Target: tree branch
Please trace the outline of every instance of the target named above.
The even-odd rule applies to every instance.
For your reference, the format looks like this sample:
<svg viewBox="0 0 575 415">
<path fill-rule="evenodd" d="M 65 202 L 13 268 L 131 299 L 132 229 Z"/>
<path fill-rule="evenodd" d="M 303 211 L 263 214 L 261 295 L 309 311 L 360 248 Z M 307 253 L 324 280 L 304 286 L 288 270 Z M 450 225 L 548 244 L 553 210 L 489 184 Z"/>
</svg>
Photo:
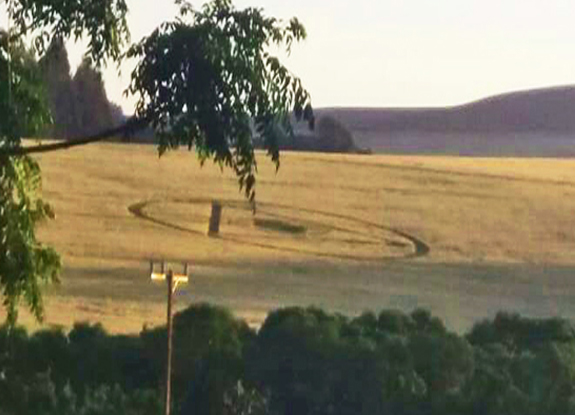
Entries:
<svg viewBox="0 0 575 415">
<path fill-rule="evenodd" d="M 148 125 L 148 120 L 131 117 L 126 123 L 119 127 L 111 128 L 89 136 L 76 139 L 63 141 L 51 144 L 39 145 L 24 147 L 0 147 L 0 156 L 19 156 L 38 153 L 45 153 L 55 151 L 63 150 L 109 139 L 115 136 L 121 135 L 125 138 L 139 130 L 143 129 Z"/>
</svg>

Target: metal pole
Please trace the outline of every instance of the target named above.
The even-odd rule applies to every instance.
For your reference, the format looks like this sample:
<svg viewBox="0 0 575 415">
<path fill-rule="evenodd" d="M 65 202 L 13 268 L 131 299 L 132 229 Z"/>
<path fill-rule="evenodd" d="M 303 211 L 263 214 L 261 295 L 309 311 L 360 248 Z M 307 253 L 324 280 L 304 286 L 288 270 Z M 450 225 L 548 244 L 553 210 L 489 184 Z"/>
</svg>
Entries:
<svg viewBox="0 0 575 415">
<path fill-rule="evenodd" d="M 166 378 L 166 386 L 165 409 L 165 415 L 170 415 L 171 379 L 172 348 L 172 309 L 173 287 L 173 274 L 172 270 L 168 270 L 166 277 L 167 283 L 167 355 Z"/>
</svg>

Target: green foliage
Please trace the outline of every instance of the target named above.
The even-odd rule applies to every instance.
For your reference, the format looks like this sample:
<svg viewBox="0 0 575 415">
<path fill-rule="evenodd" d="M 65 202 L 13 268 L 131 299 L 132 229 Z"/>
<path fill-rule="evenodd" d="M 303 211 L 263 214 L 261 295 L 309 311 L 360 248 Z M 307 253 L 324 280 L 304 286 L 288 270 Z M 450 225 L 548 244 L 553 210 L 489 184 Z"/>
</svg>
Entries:
<svg viewBox="0 0 575 415">
<path fill-rule="evenodd" d="M 429 310 L 421 309 L 415 309 L 410 315 L 415 324 L 416 331 L 419 332 L 438 335 L 443 335 L 447 333 L 447 330 L 442 320 L 437 317 L 432 316 Z"/>
<path fill-rule="evenodd" d="M 436 317 L 433 317 L 429 311 L 421 309 L 416 309 L 409 316 L 397 310 L 382 310 L 378 316 L 371 312 L 366 312 L 351 321 L 351 326 L 355 331 L 359 331 L 361 335 L 377 342 L 392 335 L 403 336 L 409 336 L 415 334 L 445 335 L 447 331 L 441 320 Z"/>
<path fill-rule="evenodd" d="M 465 340 L 453 334 L 446 334 L 441 336 L 425 334 L 418 334 L 410 337 L 410 353 L 414 358 L 414 363 L 416 371 L 424 380 L 428 387 L 431 394 L 459 391 L 472 375 L 474 368 L 474 358 L 472 346 Z"/>
<path fill-rule="evenodd" d="M 123 390 L 130 391 L 141 389 L 156 388 L 159 384 L 159 377 L 158 368 L 154 367 L 153 363 L 145 354 L 145 346 L 139 337 L 122 335 L 114 336 L 108 335 L 100 325 L 76 324 L 68 336 L 70 360 L 75 363 L 70 367 L 68 375 L 71 382 L 76 385 L 84 385 L 77 388 L 77 392 L 82 394 L 88 389 L 94 389 L 104 384 L 113 385 L 118 384 Z"/>
<path fill-rule="evenodd" d="M 253 143 L 255 137 L 261 138 L 274 162 L 279 166 L 278 129 L 291 130 L 290 117 L 294 111 L 298 120 L 302 118 L 313 124 L 313 116 L 309 95 L 302 86 L 301 81 L 290 73 L 268 50 L 272 45 L 290 50 L 292 43 L 305 38 L 305 30 L 296 18 L 287 23 L 265 16 L 260 9 L 250 8 L 237 11 L 229 0 L 215 0 L 196 11 L 189 3 L 181 2 L 181 15 L 176 21 L 164 24 L 129 50 L 127 57 L 139 59 L 128 92 L 139 98 L 136 110 L 137 117 L 150 121 L 160 140 L 160 152 L 183 145 L 196 150 L 201 161 L 211 158 L 220 165 L 232 168 L 238 176 L 240 187 L 253 202 L 255 195 L 254 189 L 256 166 Z"/>
<path fill-rule="evenodd" d="M 95 389 L 88 390 L 83 398 L 79 398 L 69 384 L 62 388 L 57 387 L 51 380 L 49 373 L 40 373 L 24 382 L 20 380 L 8 382 L 0 380 L 0 414 L 5 415 L 160 415 L 162 408 L 162 402 L 156 391 L 140 390 L 127 393 L 118 386 L 103 385 Z"/>
<path fill-rule="evenodd" d="M 0 146 L 16 146 L 20 144 L 20 138 L 38 133 L 51 119 L 45 96 L 45 91 L 40 70 L 32 53 L 24 47 L 23 43 L 14 41 L 9 43 L 8 34 L 0 29 L 0 113 L 2 117 L 0 121 Z"/>
<path fill-rule="evenodd" d="M 129 40 L 129 32 L 126 20 L 126 16 L 128 9 L 124 0 L 79 1 L 75 0 L 11 0 L 12 18 L 15 28 L 15 38 L 34 37 L 36 46 L 40 52 L 44 52 L 46 43 L 57 38 L 65 39 L 73 36 L 76 40 L 83 36 L 88 38 L 88 48 L 86 53 L 99 63 L 107 58 L 114 60 L 120 59 L 122 48 Z"/>
<path fill-rule="evenodd" d="M 82 404 L 76 410 L 75 415 L 159 415 L 162 410 L 162 404 L 157 392 L 145 390 L 140 390 L 129 393 L 125 393 L 120 387 L 104 385 L 88 392 L 85 397 Z"/>
<path fill-rule="evenodd" d="M 575 340 L 575 326 L 570 322 L 564 319 L 556 318 L 538 320 L 521 317 L 520 315 L 501 312 L 496 315 L 493 321 L 483 321 L 475 325 L 467 337 L 472 344 L 481 346 L 494 343 L 499 343 L 504 345 L 512 351 L 521 351 L 538 347 L 540 344 L 552 341 L 559 342 L 569 342 Z"/>
<path fill-rule="evenodd" d="M 256 388 L 245 387 L 241 381 L 237 381 L 239 382 L 224 392 L 223 401 L 223 409 L 222 413 L 229 415 L 265 415 L 270 413 L 268 401 Z M 183 410 L 182 415 L 187 414 Z M 209 414 L 214 413 L 210 411 Z"/>
<path fill-rule="evenodd" d="M 186 394 L 181 407 L 181 414 L 225 415 L 243 406 L 249 408 L 253 405 L 265 407 L 266 402 L 255 388 L 245 388 L 241 381 L 243 377 L 243 359 L 213 351 L 190 366 L 194 368 L 193 375 L 188 382 L 179 384 L 186 385 Z M 253 408 L 256 413 L 262 409 Z"/>
<path fill-rule="evenodd" d="M 522 350 L 494 341 L 486 341 L 481 346 L 469 344 L 468 338 L 447 331 L 440 320 L 421 309 L 408 314 L 395 311 L 383 311 L 378 315 L 367 313 L 352 319 L 315 308 L 289 308 L 271 312 L 259 332 L 255 333 L 225 309 L 206 305 L 192 306 L 176 316 L 173 386 L 175 390 L 174 413 L 223 415 L 304 414 L 376 414 L 430 415 L 434 414 L 505 415 L 575 414 L 575 339 L 557 340 L 557 335 L 539 336 Z M 159 414 L 162 406 L 160 393 L 165 361 L 165 327 L 143 331 L 140 336 L 111 336 L 99 325 L 77 324 L 68 335 L 58 330 L 46 330 L 30 335 L 20 328 L 0 328 L 0 415 L 55 414 Z M 515 316 L 507 320 L 500 334 L 522 332 L 524 327 L 556 327 L 554 320 L 534 320 Z M 474 326 L 471 333 L 490 325 L 501 324 L 501 317 Z"/>
<path fill-rule="evenodd" d="M 185 395 L 193 394 L 193 389 L 202 388 L 221 390 L 229 388 L 243 375 L 243 358 L 245 350 L 255 337 L 255 333 L 242 321 L 237 319 L 226 309 L 206 304 L 196 305 L 174 315 L 173 350 L 173 359 L 179 363 L 173 367 L 174 395 L 176 401 L 181 401 Z M 166 358 L 166 329 L 163 327 L 150 330 L 143 330 L 140 336 L 145 354 L 151 361 L 159 383 L 163 376 Z M 191 400 L 195 405 L 202 405 L 198 399 Z M 197 379 L 203 379 L 200 383 Z"/>
<path fill-rule="evenodd" d="M 374 320 L 365 315 L 351 322 L 347 318 L 337 315 L 333 316 L 314 308 L 307 309 L 291 308 L 271 313 L 260 330 L 255 346 L 248 359 L 252 379 L 270 394 L 270 409 L 279 413 L 301 413 L 368 414 L 381 413 L 385 410 L 417 403 L 425 394 L 426 386 L 415 370 L 406 339 L 393 335 L 372 337 Z M 365 332 L 360 326 L 363 321 L 369 326 Z"/>
<path fill-rule="evenodd" d="M 41 183 L 40 169 L 36 161 L 27 156 L 15 157 L 0 155 L 0 284 L 2 288 L 3 304 L 7 312 L 7 321 L 13 324 L 17 318 L 18 305 L 23 300 L 39 321 L 43 316 L 43 306 L 41 294 L 42 286 L 46 283 L 57 281 L 60 268 L 60 260 L 56 252 L 37 241 L 35 234 L 35 229 L 38 223 L 53 215 L 52 208 L 40 199 Z M 7 51 L 8 46 L 6 35 L 0 35 L 0 113 L 4 114 L 0 126 L 0 145 L 6 147 L 19 146 L 21 135 L 36 133 L 50 119 L 46 103 L 39 69 L 31 54 L 20 44 L 11 45 L 11 60 L 9 64 Z M 7 71 L 10 64 L 14 72 Z"/>
<path fill-rule="evenodd" d="M 41 183 L 39 166 L 31 157 L 3 157 L 0 161 L 0 223 L 0 284 L 3 288 L 4 306 L 7 311 L 7 321 L 12 324 L 16 322 L 19 302 L 23 299 L 38 320 L 43 319 L 43 306 L 41 292 L 44 284 L 57 281 L 61 265 L 59 256 L 54 250 L 38 242 L 35 235 L 35 226 L 41 221 L 53 215 L 51 208 L 39 198 Z"/>
<path fill-rule="evenodd" d="M 9 3 L 14 29 L 11 33 L 0 32 L 0 132 L 0 147 L 4 150 L 21 147 L 21 137 L 30 136 L 42 131 L 51 120 L 45 96 L 41 73 L 32 53 L 26 50 L 21 41 L 27 37 L 35 37 L 37 49 L 43 52 L 46 39 L 64 39 L 70 36 L 80 37 L 85 34 L 89 37 L 88 52 L 96 62 L 101 62 L 107 58 L 118 59 L 122 45 L 128 40 L 128 31 L 125 18 L 127 8 L 123 0 L 111 0 L 84 2 L 73 0 L 14 0 Z M 38 321 L 43 319 L 42 286 L 47 283 L 57 281 L 61 265 L 59 256 L 54 250 L 39 243 L 36 238 L 35 229 L 39 222 L 53 215 L 52 209 L 40 199 L 41 183 L 40 169 L 36 161 L 26 156 L 11 157 L 6 152 L 0 155 L 0 285 L 8 322 L 14 326 L 17 319 L 18 306 L 23 299 Z"/>
<path fill-rule="evenodd" d="M 562 319 L 531 319 L 522 317 L 516 314 L 499 313 L 492 321 L 486 320 L 476 324 L 466 337 L 475 347 L 475 369 L 473 378 L 469 381 L 464 392 L 468 399 L 481 413 L 492 414 L 568 414 L 575 413 L 575 381 L 573 369 L 575 364 L 575 341 L 572 323 Z"/>
<path fill-rule="evenodd" d="M 0 329 L 0 414 L 73 414 L 160 414 L 161 400 L 157 392 L 150 392 L 150 386 L 157 390 L 157 385 L 146 383 L 146 363 L 138 337 L 110 336 L 99 325 L 77 324 L 67 336 L 61 330 L 44 330 L 28 336 L 25 330 L 6 326 Z"/>
<path fill-rule="evenodd" d="M 190 307 L 174 316 L 174 345 L 176 352 L 180 352 L 182 358 L 199 357 L 215 351 L 220 351 L 237 357 L 241 357 L 247 344 L 256 336 L 243 320 L 236 319 L 230 311 L 222 307 L 205 304 L 198 304 Z"/>
</svg>

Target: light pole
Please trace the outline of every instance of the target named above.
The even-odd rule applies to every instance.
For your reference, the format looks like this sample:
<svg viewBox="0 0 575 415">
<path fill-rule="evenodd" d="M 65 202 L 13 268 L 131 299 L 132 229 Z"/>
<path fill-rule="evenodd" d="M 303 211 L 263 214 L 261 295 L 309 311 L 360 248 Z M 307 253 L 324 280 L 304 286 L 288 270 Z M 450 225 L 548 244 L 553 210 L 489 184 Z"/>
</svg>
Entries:
<svg viewBox="0 0 575 415">
<path fill-rule="evenodd" d="M 170 415 L 171 401 L 171 377 L 172 355 L 172 306 L 173 296 L 179 284 L 186 283 L 188 282 L 188 265 L 184 263 L 184 274 L 174 274 L 171 268 L 165 272 L 164 260 L 161 263 L 160 273 L 154 272 L 154 262 L 150 260 L 150 272 L 152 281 L 167 281 L 167 357 L 166 368 L 165 391 L 165 415 Z"/>
</svg>

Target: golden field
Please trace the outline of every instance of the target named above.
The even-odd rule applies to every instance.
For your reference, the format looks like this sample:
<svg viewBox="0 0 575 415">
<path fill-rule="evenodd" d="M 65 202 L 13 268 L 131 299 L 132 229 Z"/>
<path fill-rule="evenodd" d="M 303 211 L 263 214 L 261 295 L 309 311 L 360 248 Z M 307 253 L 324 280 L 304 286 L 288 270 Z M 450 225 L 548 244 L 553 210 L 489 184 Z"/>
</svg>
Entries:
<svg viewBox="0 0 575 415">
<path fill-rule="evenodd" d="M 47 324 L 69 326 L 75 321 L 100 321 L 113 332 L 137 332 L 145 324 L 160 324 L 165 320 L 165 287 L 153 284 L 149 278 L 149 259 L 166 259 L 178 271 L 183 260 L 190 263 L 191 282 L 176 295 L 177 308 L 205 301 L 227 306 L 254 325 L 260 323 L 270 309 L 292 305 L 315 305 L 353 315 L 365 310 L 427 308 L 444 319 L 451 329 L 465 330 L 477 319 L 491 317 L 497 310 L 511 310 L 534 316 L 575 317 L 575 160 L 336 155 L 283 152 L 278 173 L 263 153 L 258 155 L 257 209 L 254 216 L 231 173 L 209 163 L 201 169 L 194 154 L 182 149 L 159 158 L 153 145 L 98 144 L 39 156 L 44 174 L 43 196 L 55 209 L 57 218 L 41 226 L 40 239 L 53 245 L 61 254 L 65 265 L 61 285 L 48 288 L 46 300 Z M 207 237 L 211 199 L 223 202 L 221 237 Z M 31 318 L 23 312 L 21 321 L 33 327 Z"/>
</svg>

